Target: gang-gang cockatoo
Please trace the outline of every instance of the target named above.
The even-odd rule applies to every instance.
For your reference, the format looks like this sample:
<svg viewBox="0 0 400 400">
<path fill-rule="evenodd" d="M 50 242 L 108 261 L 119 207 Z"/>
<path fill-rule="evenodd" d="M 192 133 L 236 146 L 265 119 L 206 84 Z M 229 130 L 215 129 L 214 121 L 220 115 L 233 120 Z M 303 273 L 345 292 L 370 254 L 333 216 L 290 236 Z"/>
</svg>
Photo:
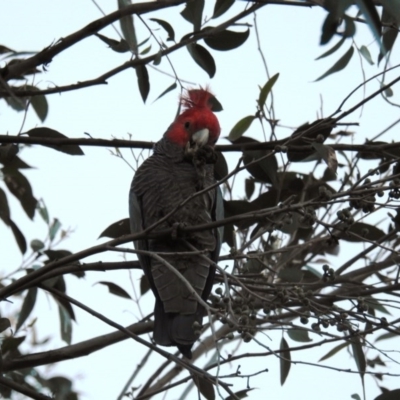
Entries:
<svg viewBox="0 0 400 400">
<path fill-rule="evenodd" d="M 179 233 L 179 226 L 187 227 L 206 224 L 223 218 L 222 197 L 218 186 L 200 195 L 194 197 L 156 227 L 154 231 L 171 228 L 175 234 L 160 238 L 139 240 L 134 243 L 136 249 L 162 254 L 162 260 L 143 254 L 138 254 L 139 261 L 149 281 L 156 300 L 154 312 L 154 343 L 164 346 L 176 346 L 185 357 L 192 358 L 191 348 L 198 337 L 205 311 L 192 292 L 179 276 L 165 264 L 164 260 L 178 271 L 205 302 L 208 298 L 213 284 L 215 268 L 211 261 L 217 262 L 221 243 L 221 233 L 217 228 L 188 233 L 184 235 Z M 163 218 L 189 197 L 215 183 L 214 172 L 214 165 L 216 158 L 213 148 L 220 134 L 219 122 L 212 111 L 215 98 L 207 89 L 191 89 L 181 99 L 182 112 L 169 127 L 160 141 L 155 144 L 153 153 L 136 171 L 130 190 L 129 203 L 131 229 L 133 233 L 140 232 Z M 165 255 L 165 253 L 194 252 L 193 248 L 204 252 L 205 257 L 198 254 L 173 255 Z"/>
</svg>

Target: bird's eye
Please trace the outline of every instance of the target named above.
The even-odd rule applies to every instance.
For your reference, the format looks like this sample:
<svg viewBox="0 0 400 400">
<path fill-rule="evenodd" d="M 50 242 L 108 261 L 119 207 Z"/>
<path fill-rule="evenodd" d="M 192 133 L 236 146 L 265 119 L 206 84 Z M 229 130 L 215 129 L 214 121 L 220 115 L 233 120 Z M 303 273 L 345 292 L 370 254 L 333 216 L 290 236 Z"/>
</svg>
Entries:
<svg viewBox="0 0 400 400">
<path fill-rule="evenodd" d="M 190 122 L 188 121 L 186 121 L 184 125 L 186 129 L 189 129 L 190 125 Z"/>
</svg>

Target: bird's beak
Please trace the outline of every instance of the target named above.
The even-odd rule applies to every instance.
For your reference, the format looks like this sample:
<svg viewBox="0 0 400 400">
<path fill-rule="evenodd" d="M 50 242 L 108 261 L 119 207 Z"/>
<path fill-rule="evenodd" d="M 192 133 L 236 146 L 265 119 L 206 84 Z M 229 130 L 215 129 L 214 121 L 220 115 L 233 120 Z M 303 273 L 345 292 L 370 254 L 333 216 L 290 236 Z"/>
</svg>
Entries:
<svg viewBox="0 0 400 400">
<path fill-rule="evenodd" d="M 209 129 L 205 128 L 198 131 L 193 134 L 191 140 L 199 147 L 206 145 L 209 139 Z"/>
</svg>

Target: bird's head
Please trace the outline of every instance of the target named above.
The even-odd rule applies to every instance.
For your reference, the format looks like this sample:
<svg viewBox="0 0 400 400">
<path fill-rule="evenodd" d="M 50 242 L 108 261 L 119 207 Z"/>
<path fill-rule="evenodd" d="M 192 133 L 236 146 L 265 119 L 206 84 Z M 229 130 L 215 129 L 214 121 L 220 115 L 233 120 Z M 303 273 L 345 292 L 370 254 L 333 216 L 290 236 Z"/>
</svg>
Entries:
<svg viewBox="0 0 400 400">
<path fill-rule="evenodd" d="M 220 128 L 218 120 L 212 111 L 214 97 L 207 89 L 192 89 L 187 91 L 186 95 L 181 97 L 181 103 L 183 111 L 175 120 L 164 135 L 165 138 L 185 149 L 196 149 L 207 145 L 213 147 L 217 141 L 220 134 Z"/>
</svg>

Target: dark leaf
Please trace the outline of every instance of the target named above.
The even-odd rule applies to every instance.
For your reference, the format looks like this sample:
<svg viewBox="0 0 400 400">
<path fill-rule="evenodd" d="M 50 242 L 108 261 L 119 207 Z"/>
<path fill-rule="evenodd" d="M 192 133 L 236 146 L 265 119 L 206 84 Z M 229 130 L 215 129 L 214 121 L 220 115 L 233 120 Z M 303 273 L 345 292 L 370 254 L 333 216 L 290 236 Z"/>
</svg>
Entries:
<svg viewBox="0 0 400 400">
<path fill-rule="evenodd" d="M 25 111 L 27 107 L 27 98 L 23 97 L 17 97 L 19 98 L 11 97 L 5 97 L 5 100 L 10 107 L 14 110 L 18 112 L 23 111 Z"/>
<path fill-rule="evenodd" d="M 233 224 L 229 224 L 224 226 L 223 238 L 222 242 L 228 244 L 228 246 L 233 247 L 235 247 L 235 233 Z"/>
<path fill-rule="evenodd" d="M 162 48 L 160 48 L 160 49 L 156 55 L 153 62 L 153 65 L 159 65 L 161 63 L 162 55 Z"/>
<path fill-rule="evenodd" d="M 134 26 L 133 15 L 128 15 L 120 18 L 120 23 L 121 29 L 123 36 L 129 45 L 130 49 L 132 50 L 134 54 L 138 54 L 137 48 L 138 48 L 135 30 Z M 118 0 L 118 7 L 120 10 L 131 4 L 131 0 Z"/>
<path fill-rule="evenodd" d="M 171 85 L 158 96 L 154 102 L 161 98 L 162 97 L 169 92 L 175 89 L 176 89 L 177 85 L 177 83 L 175 82 Z"/>
<path fill-rule="evenodd" d="M 279 271 L 278 276 L 281 281 L 286 282 L 297 283 L 301 281 L 302 281 L 304 273 L 300 270 L 297 268 L 284 268 Z M 288 228 L 290 229 L 285 229 L 285 227 L 283 227 L 279 229 L 279 230 L 285 233 L 290 233 L 290 234 L 295 230 L 291 227 Z"/>
<path fill-rule="evenodd" d="M 9 225 L 10 215 L 10 211 L 8 203 L 7 197 L 4 191 L 0 188 L 0 217 L 6 225 Z"/>
<path fill-rule="evenodd" d="M 329 12 L 324 22 L 322 27 L 322 31 L 320 40 L 320 44 L 323 45 L 328 43 L 336 33 L 338 27 L 340 23 L 339 21 L 339 17 L 332 12 Z"/>
<path fill-rule="evenodd" d="M 43 252 L 49 259 L 50 261 L 54 261 L 59 260 L 72 254 L 70 251 L 66 250 L 47 250 Z"/>
<path fill-rule="evenodd" d="M 19 150 L 18 146 L 14 144 L 2 144 L 0 147 L 0 161 L 3 165 L 9 169 L 27 169 L 31 167 L 18 157 L 17 154 Z"/>
<path fill-rule="evenodd" d="M 235 0 L 216 0 L 214 8 L 213 16 L 212 18 L 214 19 L 219 17 L 222 15 L 234 4 Z"/>
<path fill-rule="evenodd" d="M 243 161 L 246 166 L 246 169 L 257 179 L 263 182 L 272 183 L 274 187 L 278 188 L 279 182 L 277 175 L 278 171 L 278 166 L 276 156 L 272 153 L 267 150 L 248 150 L 243 153 Z M 257 160 L 261 160 L 251 165 L 249 164 Z"/>
<path fill-rule="evenodd" d="M 27 247 L 26 240 L 23 234 L 13 220 L 9 219 L 9 225 L 12 231 L 18 246 L 22 254 L 25 254 Z"/>
<path fill-rule="evenodd" d="M 147 292 L 148 292 L 150 288 L 150 284 L 148 279 L 146 275 L 143 275 L 140 280 L 140 293 L 142 296 Z"/>
<path fill-rule="evenodd" d="M 396 40 L 398 33 L 398 29 L 397 29 L 400 24 L 400 15 L 396 19 L 396 15 L 392 14 L 389 8 L 386 8 L 386 5 L 384 4 L 381 18 L 382 24 L 385 24 L 382 37 L 382 47 L 380 53 L 378 57 L 378 64 L 382 59 L 385 55 L 391 51 Z M 397 9 L 397 14 L 400 14 L 398 10 Z M 398 2 L 400 7 L 400 0 L 399 2 Z M 394 27 L 389 27 L 391 25 Z M 389 3 L 392 4 L 392 2 Z"/>
<path fill-rule="evenodd" d="M 279 73 L 277 73 L 269 79 L 260 91 L 260 93 L 258 101 L 259 107 L 262 109 L 264 106 L 269 93 L 271 92 L 272 88 L 279 77 Z"/>
<path fill-rule="evenodd" d="M 155 18 L 150 18 L 150 20 L 158 23 L 168 34 L 167 42 L 168 41 L 175 41 L 175 33 L 173 27 L 167 22 L 163 20 Z"/>
<path fill-rule="evenodd" d="M 218 181 L 225 177 L 229 173 L 228 168 L 228 166 L 225 158 L 222 152 L 216 152 L 217 156 L 217 160 L 214 166 L 214 175 L 216 179 Z"/>
<path fill-rule="evenodd" d="M 139 89 L 142 98 L 144 103 L 145 103 L 150 90 L 150 86 L 149 77 L 147 69 L 145 65 L 140 65 L 136 67 L 135 68 Z"/>
<path fill-rule="evenodd" d="M 255 188 L 255 183 L 254 179 L 249 178 L 251 179 L 245 179 L 245 191 L 247 199 L 250 200 L 250 199 L 254 192 Z"/>
<path fill-rule="evenodd" d="M 48 103 L 45 96 L 43 95 L 38 95 L 36 96 L 31 96 L 30 100 L 31 104 L 37 115 L 42 122 L 46 119 L 48 112 Z M 40 89 L 33 86 L 27 85 L 25 87 L 26 90 L 32 90 L 36 91 Z"/>
<path fill-rule="evenodd" d="M 248 116 L 241 119 L 241 120 L 237 122 L 230 132 L 228 137 L 230 141 L 234 142 L 238 139 L 248 130 L 252 123 L 256 118 L 255 116 Z"/>
<path fill-rule="evenodd" d="M 342 37 L 342 39 L 332 47 L 332 48 L 325 52 L 323 54 L 316 58 L 316 60 L 318 60 L 328 56 L 332 54 L 340 48 L 345 41 L 347 39 L 344 37 Z"/>
<path fill-rule="evenodd" d="M 359 372 L 362 378 L 366 370 L 366 362 L 364 352 L 359 338 L 353 338 L 351 342 L 351 346 L 353 351 L 353 355 Z"/>
<path fill-rule="evenodd" d="M 215 50 L 224 51 L 228 51 L 236 48 L 242 45 L 246 41 L 249 36 L 250 31 L 248 30 L 242 32 L 238 32 L 227 30 L 223 30 L 225 31 L 220 31 L 212 34 L 204 38 L 204 42 L 211 48 Z M 212 27 L 207 27 L 206 30 L 212 29 Z"/>
<path fill-rule="evenodd" d="M 312 340 L 309 336 L 308 331 L 304 329 L 288 329 L 287 332 L 289 337 L 293 340 L 299 342 L 312 342 Z"/>
<path fill-rule="evenodd" d="M 347 234 L 345 233 L 341 239 L 351 242 L 363 242 L 365 239 L 373 241 L 377 241 L 386 234 L 383 231 L 375 226 L 360 222 L 357 222 L 352 225 L 346 230 Z M 338 226 L 339 230 L 344 228 L 344 224 L 339 224 Z M 352 235 L 353 232 L 356 235 Z"/>
<path fill-rule="evenodd" d="M 37 287 L 33 287 L 28 290 L 27 294 L 24 299 L 21 310 L 19 314 L 18 320 L 16 326 L 16 333 L 19 329 L 24 323 L 31 313 L 34 307 L 36 301 L 37 295 Z"/>
<path fill-rule="evenodd" d="M 291 364 L 291 357 L 289 349 L 289 347 L 286 340 L 282 337 L 280 345 L 280 350 L 282 350 L 280 353 L 280 381 L 282 386 L 285 382 L 288 376 L 290 370 Z"/>
<path fill-rule="evenodd" d="M 324 144 L 316 142 L 312 142 L 312 147 L 316 150 L 320 157 L 324 160 L 328 167 L 332 172 L 336 173 L 337 169 L 338 163 L 335 151 L 332 147 L 324 145 Z"/>
<path fill-rule="evenodd" d="M 199 391 L 204 397 L 207 400 L 215 400 L 215 393 L 213 384 L 208 380 L 199 375 L 197 375 L 193 374 L 193 381 L 197 387 Z"/>
<path fill-rule="evenodd" d="M 67 138 L 67 137 L 59 132 L 49 128 L 44 127 L 40 128 L 35 128 L 28 131 L 24 133 L 30 137 L 37 138 L 52 138 L 56 139 Z M 71 155 L 85 155 L 81 149 L 78 145 L 72 145 L 68 144 L 62 145 L 44 144 L 42 145 L 64 153 Z"/>
<path fill-rule="evenodd" d="M 3 340 L 2 339 L 1 350 L 3 354 L 4 354 L 9 351 L 12 351 L 18 348 L 19 345 L 25 340 L 26 336 L 22 336 L 20 337 L 8 337 Z"/>
<path fill-rule="evenodd" d="M 386 392 L 385 392 L 376 397 L 374 400 L 398 400 L 400 397 L 400 389 L 396 389 Z"/>
<path fill-rule="evenodd" d="M 211 54 L 202 46 L 198 44 L 194 43 L 187 45 L 187 48 L 194 61 L 205 71 L 206 71 L 210 78 L 213 78 L 216 72 L 216 65 L 214 60 Z M 197 2 L 187 3 L 190 4 Z"/>
<path fill-rule="evenodd" d="M 209 104 L 213 112 L 218 112 L 223 110 L 222 104 L 221 104 L 215 96 L 211 96 L 209 100 Z"/>
<path fill-rule="evenodd" d="M 108 45 L 114 51 L 120 53 L 124 53 L 129 51 L 130 49 L 128 42 L 125 39 L 117 40 L 109 38 L 101 34 L 97 33 L 94 35 L 96 36 Z"/>
<path fill-rule="evenodd" d="M 315 82 L 323 79 L 331 74 L 339 71 L 345 68 L 351 59 L 353 55 L 354 51 L 354 47 L 352 45 L 347 52 L 326 72 L 318 78 Z"/>
<path fill-rule="evenodd" d="M 111 282 L 101 281 L 96 283 L 101 284 L 107 286 L 110 293 L 124 298 L 131 299 L 131 297 L 124 289 L 117 285 Z"/>
<path fill-rule="evenodd" d="M 400 329 L 397 329 L 396 332 L 398 333 L 392 332 L 388 332 L 384 334 L 383 334 L 376 338 L 375 342 L 382 341 L 380 340 L 385 340 L 393 338 L 397 338 L 398 339 L 400 335 Z"/>
<path fill-rule="evenodd" d="M 248 395 L 247 395 L 249 391 L 254 390 L 253 388 L 248 388 L 250 389 L 246 389 L 240 390 L 234 393 L 234 395 L 231 395 L 224 399 L 226 400 L 230 400 L 243 399 L 248 397 Z"/>
<path fill-rule="evenodd" d="M 195 31 L 199 31 L 201 27 L 203 11 L 204 7 L 204 0 L 198 0 L 194 1 L 191 1 L 186 3 L 185 9 L 181 12 L 182 17 L 188 21 L 189 22 L 193 24 L 193 30 Z"/>
<path fill-rule="evenodd" d="M 0 318 L 0 333 L 4 332 L 6 329 L 11 328 L 11 325 L 9 319 L 5 318 Z"/>
<path fill-rule="evenodd" d="M 382 28 L 380 18 L 374 3 L 373 0 L 356 0 L 357 5 L 364 16 L 371 30 L 376 41 L 380 44 L 381 32 Z"/>
<path fill-rule="evenodd" d="M 361 400 L 360 396 L 358 394 L 354 394 L 350 396 L 352 397 L 350 398 L 357 400 Z"/>
<path fill-rule="evenodd" d="M 109 226 L 100 234 L 99 238 L 104 237 L 106 237 L 114 239 L 124 235 L 130 234 L 131 233 L 130 228 L 130 222 L 128 218 L 125 218 L 114 223 Z"/>
<path fill-rule="evenodd" d="M 337 353 L 341 350 L 349 346 L 349 342 L 344 342 L 337 346 L 336 346 L 331 350 L 324 356 L 321 358 L 320 358 L 318 362 L 324 361 L 325 360 L 331 357 Z"/>
<path fill-rule="evenodd" d="M 372 297 L 364 297 L 365 301 L 365 304 L 369 306 L 368 307 L 372 308 L 375 310 L 388 315 L 392 315 L 387 309 L 386 307 L 382 305 L 379 301 L 371 296 Z"/>
<path fill-rule="evenodd" d="M 0 45 L 0 54 L 13 53 L 15 53 L 15 51 L 3 45 Z"/>
<path fill-rule="evenodd" d="M 68 312 L 64 307 L 63 305 L 59 304 L 58 306 L 60 322 L 60 331 L 61 339 L 69 345 L 71 344 L 72 338 L 72 323 L 71 318 Z"/>
<path fill-rule="evenodd" d="M 4 181 L 12 194 L 20 201 L 21 205 L 26 213 L 30 219 L 33 219 L 35 213 L 37 202 L 32 193 L 32 189 L 30 184 L 26 177 L 18 170 L 14 169 L 3 168 L 2 170 L 4 175 Z"/>
</svg>

